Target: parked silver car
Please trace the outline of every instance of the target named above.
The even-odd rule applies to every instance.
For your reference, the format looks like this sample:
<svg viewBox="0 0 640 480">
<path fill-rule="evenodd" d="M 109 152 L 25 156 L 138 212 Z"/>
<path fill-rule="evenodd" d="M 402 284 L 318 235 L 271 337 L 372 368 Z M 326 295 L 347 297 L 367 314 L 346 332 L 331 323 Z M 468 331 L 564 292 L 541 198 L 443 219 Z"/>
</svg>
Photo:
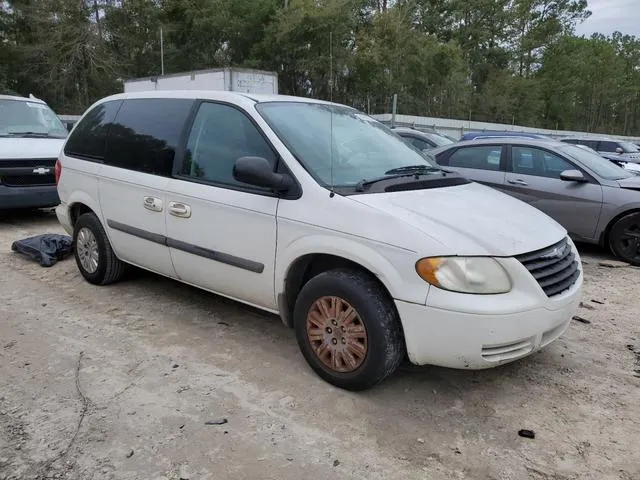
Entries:
<svg viewBox="0 0 640 480">
<path fill-rule="evenodd" d="M 640 265 L 640 177 L 585 149 L 561 142 L 516 138 L 467 141 L 436 149 L 430 152 L 443 167 L 456 171 L 470 179 L 498 189 L 536 207 L 550 216 L 564 226 L 575 240 L 609 247 L 617 257 L 635 265 Z"/>
</svg>

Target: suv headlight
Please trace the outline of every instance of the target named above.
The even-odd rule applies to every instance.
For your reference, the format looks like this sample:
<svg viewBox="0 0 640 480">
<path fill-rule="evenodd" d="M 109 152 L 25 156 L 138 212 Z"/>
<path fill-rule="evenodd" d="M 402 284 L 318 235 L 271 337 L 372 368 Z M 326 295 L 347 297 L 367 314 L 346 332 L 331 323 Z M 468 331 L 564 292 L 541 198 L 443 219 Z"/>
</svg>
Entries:
<svg viewBox="0 0 640 480">
<path fill-rule="evenodd" d="M 511 280 L 507 272 L 495 259 L 488 257 L 432 257 L 420 259 L 416 264 L 416 271 L 421 278 L 431 284 L 443 289 L 461 293 L 480 294 L 496 294 L 509 292 L 512 287 Z"/>
</svg>

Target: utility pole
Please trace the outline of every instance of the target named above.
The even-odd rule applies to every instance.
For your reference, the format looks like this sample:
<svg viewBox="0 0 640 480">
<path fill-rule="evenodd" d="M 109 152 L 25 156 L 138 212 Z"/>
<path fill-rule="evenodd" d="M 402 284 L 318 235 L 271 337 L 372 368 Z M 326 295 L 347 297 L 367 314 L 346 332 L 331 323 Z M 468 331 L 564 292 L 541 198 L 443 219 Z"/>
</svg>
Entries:
<svg viewBox="0 0 640 480">
<path fill-rule="evenodd" d="M 161 26 L 160 29 L 160 39 L 161 59 L 161 75 L 164 75 L 164 57 L 163 38 L 163 30 Z"/>
<path fill-rule="evenodd" d="M 333 101 L 333 68 L 332 47 L 332 32 L 330 32 L 330 81 L 329 79 L 330 85 L 330 101 Z"/>
</svg>

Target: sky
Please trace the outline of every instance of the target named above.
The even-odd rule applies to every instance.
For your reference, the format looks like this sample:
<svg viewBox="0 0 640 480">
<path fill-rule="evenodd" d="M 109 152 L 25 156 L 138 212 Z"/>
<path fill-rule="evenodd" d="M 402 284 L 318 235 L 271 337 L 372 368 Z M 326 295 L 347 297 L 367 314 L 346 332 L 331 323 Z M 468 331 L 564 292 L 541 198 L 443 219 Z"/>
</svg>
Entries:
<svg viewBox="0 0 640 480">
<path fill-rule="evenodd" d="M 591 17 L 581 24 L 576 27 L 576 34 L 589 36 L 593 33 L 597 32 L 609 35 L 617 30 L 624 34 L 634 35 L 640 38 L 640 0 L 588 0 L 588 8 L 592 13 Z"/>
</svg>

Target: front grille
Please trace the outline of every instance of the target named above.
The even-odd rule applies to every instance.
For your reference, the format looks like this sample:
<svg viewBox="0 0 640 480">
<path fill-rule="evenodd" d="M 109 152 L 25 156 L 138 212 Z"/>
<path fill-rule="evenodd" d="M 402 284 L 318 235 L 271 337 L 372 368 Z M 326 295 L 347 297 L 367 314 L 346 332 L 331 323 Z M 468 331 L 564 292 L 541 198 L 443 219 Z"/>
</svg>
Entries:
<svg viewBox="0 0 640 480">
<path fill-rule="evenodd" d="M 570 288 L 578 279 L 580 275 L 578 263 L 566 237 L 562 241 L 543 249 L 514 257 L 521 262 L 538 282 L 548 297 L 560 294 Z"/>
<path fill-rule="evenodd" d="M 11 187 L 26 186 L 32 186 L 55 185 L 55 176 L 52 174 L 45 174 L 43 175 L 35 174 L 33 175 L 15 175 L 0 177 L 0 181 L 3 185 Z"/>
<path fill-rule="evenodd" d="M 47 159 L 0 159 L 0 168 L 31 168 L 46 167 L 53 168 L 56 162 L 56 158 L 51 158 Z"/>
</svg>

